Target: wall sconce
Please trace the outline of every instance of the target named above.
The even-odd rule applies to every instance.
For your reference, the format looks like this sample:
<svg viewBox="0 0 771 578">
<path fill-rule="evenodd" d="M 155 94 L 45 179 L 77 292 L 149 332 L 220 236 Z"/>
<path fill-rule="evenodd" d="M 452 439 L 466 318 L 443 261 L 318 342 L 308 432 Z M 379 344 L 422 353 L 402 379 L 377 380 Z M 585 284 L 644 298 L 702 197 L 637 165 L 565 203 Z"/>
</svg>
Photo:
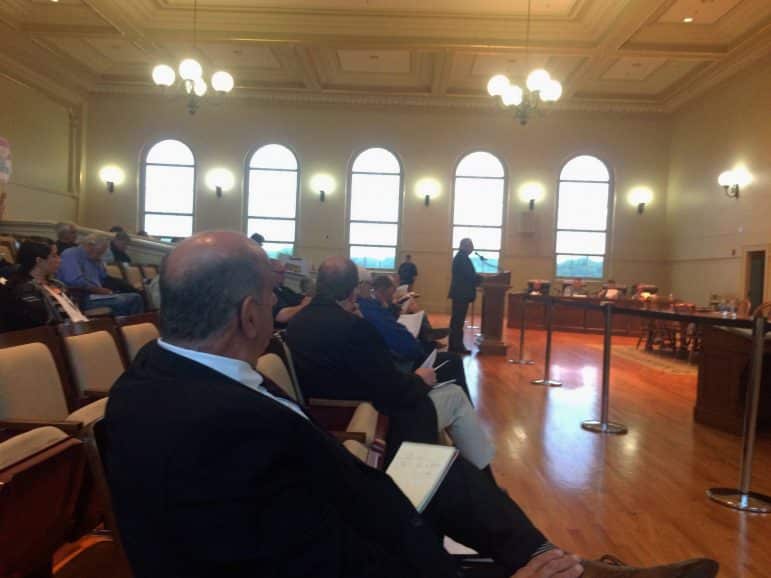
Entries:
<svg viewBox="0 0 771 578">
<path fill-rule="evenodd" d="M 99 170 L 99 179 L 106 184 L 108 192 L 113 193 L 116 185 L 119 185 L 123 183 L 125 176 L 124 171 L 119 167 L 115 165 L 106 165 Z"/>
<path fill-rule="evenodd" d="M 727 197 L 738 199 L 740 192 L 740 187 L 745 186 L 752 181 L 752 176 L 746 169 L 738 168 L 739 169 L 728 170 L 721 173 L 718 178 L 718 182 L 723 188 Z"/>
<path fill-rule="evenodd" d="M 217 197 L 221 198 L 224 191 L 228 191 L 233 188 L 235 181 L 233 173 L 227 169 L 223 168 L 216 168 L 209 171 L 206 175 L 206 183 L 209 188 L 215 190 Z"/>
<path fill-rule="evenodd" d="M 310 181 L 311 190 L 319 194 L 320 202 L 325 202 L 325 198 L 326 194 L 334 191 L 336 183 L 334 179 L 331 175 L 320 173 L 313 176 Z"/>
<path fill-rule="evenodd" d="M 441 185 L 436 179 L 430 178 L 423 178 L 416 183 L 416 192 L 418 197 L 423 198 L 425 207 L 428 207 L 430 203 L 431 198 L 434 198 L 438 196 L 441 190 Z"/>
<path fill-rule="evenodd" d="M 637 207 L 638 214 L 643 214 L 646 205 L 650 204 L 653 198 L 653 192 L 650 188 L 642 186 L 635 187 L 629 191 L 628 200 L 630 204 Z"/>
<path fill-rule="evenodd" d="M 546 195 L 543 186 L 537 182 L 527 182 L 521 185 L 518 192 L 520 199 L 528 203 L 529 210 L 533 212 L 536 202 L 541 200 Z"/>
</svg>

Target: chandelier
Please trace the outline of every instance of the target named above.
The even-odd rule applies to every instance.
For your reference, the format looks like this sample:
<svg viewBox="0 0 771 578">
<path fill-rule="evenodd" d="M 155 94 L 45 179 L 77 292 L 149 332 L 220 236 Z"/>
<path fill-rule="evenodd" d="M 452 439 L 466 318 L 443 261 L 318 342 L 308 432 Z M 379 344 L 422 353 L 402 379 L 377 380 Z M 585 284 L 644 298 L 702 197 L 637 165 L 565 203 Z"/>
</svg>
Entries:
<svg viewBox="0 0 771 578">
<path fill-rule="evenodd" d="M 179 63 L 178 71 L 181 81 L 179 85 L 187 96 L 187 107 L 190 114 L 195 114 L 199 106 L 200 100 L 208 92 L 208 85 L 203 76 L 203 69 L 200 63 L 192 58 L 186 58 Z M 159 64 L 152 69 L 152 78 L 155 85 L 167 88 L 174 86 L 177 81 L 174 69 L 166 64 Z M 210 80 L 212 89 L 218 94 L 227 94 L 234 88 L 234 80 L 232 75 L 225 71 L 221 70 L 213 73 Z M 193 49 L 197 48 L 197 0 L 195 0 L 193 10 L 194 32 Z"/>
<path fill-rule="evenodd" d="M 513 108 L 514 114 L 521 125 L 526 125 L 528 121 L 539 109 L 540 102 L 548 103 L 558 101 L 562 94 L 562 86 L 560 82 L 551 78 L 546 70 L 541 68 L 531 71 L 527 77 L 524 89 L 516 84 L 512 84 L 508 77 L 502 74 L 495 75 L 488 81 L 487 88 L 489 96 L 498 97 L 501 105 L 507 109 Z M 528 54 L 530 29 L 531 9 L 531 0 L 528 0 L 528 6 L 526 26 L 526 41 L 525 45 L 526 61 Z"/>
</svg>

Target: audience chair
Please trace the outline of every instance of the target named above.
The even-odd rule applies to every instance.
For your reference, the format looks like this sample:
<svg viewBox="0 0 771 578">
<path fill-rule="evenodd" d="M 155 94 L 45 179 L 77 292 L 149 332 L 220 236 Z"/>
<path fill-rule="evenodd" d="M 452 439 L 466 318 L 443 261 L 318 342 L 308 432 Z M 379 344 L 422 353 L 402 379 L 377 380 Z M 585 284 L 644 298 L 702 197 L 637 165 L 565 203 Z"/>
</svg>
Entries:
<svg viewBox="0 0 771 578">
<path fill-rule="evenodd" d="M 767 319 L 771 318 L 771 302 L 765 302 L 758 306 L 752 313 L 753 318 L 759 315 L 766 317 Z"/>
<path fill-rule="evenodd" d="M 103 415 L 106 404 L 106 398 L 81 407 L 80 398 L 72 386 L 58 339 L 54 327 L 44 326 L 39 328 L 0 334 L 0 433 L 6 437 L 24 431 L 47 425 L 53 425 L 72 435 L 80 433 L 83 427 Z"/>
<path fill-rule="evenodd" d="M 120 279 L 124 279 L 125 277 L 121 268 L 118 264 L 114 263 L 109 264 L 105 265 L 105 269 L 108 276 Z"/>
<path fill-rule="evenodd" d="M 58 330 L 63 340 L 74 382 L 82 397 L 91 399 L 106 396 L 114 383 L 127 367 L 127 359 L 123 350 L 119 345 L 120 339 L 114 320 L 105 318 L 74 324 L 59 325 Z"/>
<path fill-rule="evenodd" d="M 0 577 L 39 577 L 52 575 L 52 558 L 55 551 L 71 537 L 75 527 L 77 506 L 82 486 L 85 461 L 83 444 L 55 427 L 42 427 L 21 434 L 0 444 Z"/>
<path fill-rule="evenodd" d="M 149 281 L 153 279 L 158 276 L 158 269 L 157 265 L 151 264 L 143 264 L 139 265 L 143 278 Z"/>
<path fill-rule="evenodd" d="M 122 337 L 122 341 L 128 363 L 133 361 L 139 351 L 145 344 L 158 338 L 159 336 L 159 321 L 157 312 L 151 312 L 142 314 L 124 317 L 119 317 L 114 319 Z"/>
<path fill-rule="evenodd" d="M 14 237 L 5 235 L 0 235 L 0 257 L 11 263 L 16 263 L 17 247 L 17 241 Z"/>
<path fill-rule="evenodd" d="M 137 291 L 144 292 L 144 278 L 139 266 L 125 263 L 121 267 L 123 272 L 123 276 L 126 281 L 134 287 Z"/>
<path fill-rule="evenodd" d="M 287 387 L 295 393 L 287 392 L 300 404 L 305 406 L 308 412 L 329 431 L 363 432 L 365 436 L 364 440 L 367 445 L 381 451 L 384 449 L 388 423 L 387 417 L 378 413 L 370 403 L 359 400 L 320 399 L 316 398 L 306 399 L 303 394 L 295 372 L 291 352 L 284 339 L 282 331 L 278 331 L 273 336 L 265 353 L 275 354 L 282 362 L 287 377 L 279 377 L 287 380 Z M 280 385 L 278 381 L 266 374 Z"/>
</svg>

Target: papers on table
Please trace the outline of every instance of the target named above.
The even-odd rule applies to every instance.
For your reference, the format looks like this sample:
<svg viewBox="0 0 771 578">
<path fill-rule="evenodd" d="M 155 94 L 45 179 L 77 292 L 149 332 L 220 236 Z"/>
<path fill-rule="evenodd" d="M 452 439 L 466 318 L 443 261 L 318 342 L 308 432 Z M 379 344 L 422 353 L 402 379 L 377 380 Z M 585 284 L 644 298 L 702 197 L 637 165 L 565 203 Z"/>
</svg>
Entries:
<svg viewBox="0 0 771 578">
<path fill-rule="evenodd" d="M 444 479 L 448 471 L 458 454 L 458 450 L 453 447 L 409 442 L 403 442 L 386 472 L 397 485 L 419 512 L 423 511 Z"/>
<path fill-rule="evenodd" d="M 400 315 L 398 322 L 407 328 L 413 336 L 417 338 L 425 313 L 424 311 L 420 311 L 413 314 L 404 314 Z"/>
</svg>

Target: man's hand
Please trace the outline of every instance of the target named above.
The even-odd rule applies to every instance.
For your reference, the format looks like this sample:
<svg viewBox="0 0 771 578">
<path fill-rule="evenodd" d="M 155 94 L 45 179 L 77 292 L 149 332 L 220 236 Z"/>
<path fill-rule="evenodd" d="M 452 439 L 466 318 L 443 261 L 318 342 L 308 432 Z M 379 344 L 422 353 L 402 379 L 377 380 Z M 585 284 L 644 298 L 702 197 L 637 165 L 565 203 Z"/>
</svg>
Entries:
<svg viewBox="0 0 771 578">
<path fill-rule="evenodd" d="M 583 573 L 584 569 L 578 557 L 566 553 L 557 549 L 552 549 L 531 559 L 528 564 L 517 571 L 512 578 L 579 578 Z"/>
<path fill-rule="evenodd" d="M 113 291 L 107 288 L 103 287 L 95 287 L 90 290 L 91 294 L 108 295 L 113 294 Z"/>
<path fill-rule="evenodd" d="M 414 373 L 420 377 L 428 386 L 434 386 L 437 382 L 436 373 L 433 368 L 417 368 Z"/>
</svg>

